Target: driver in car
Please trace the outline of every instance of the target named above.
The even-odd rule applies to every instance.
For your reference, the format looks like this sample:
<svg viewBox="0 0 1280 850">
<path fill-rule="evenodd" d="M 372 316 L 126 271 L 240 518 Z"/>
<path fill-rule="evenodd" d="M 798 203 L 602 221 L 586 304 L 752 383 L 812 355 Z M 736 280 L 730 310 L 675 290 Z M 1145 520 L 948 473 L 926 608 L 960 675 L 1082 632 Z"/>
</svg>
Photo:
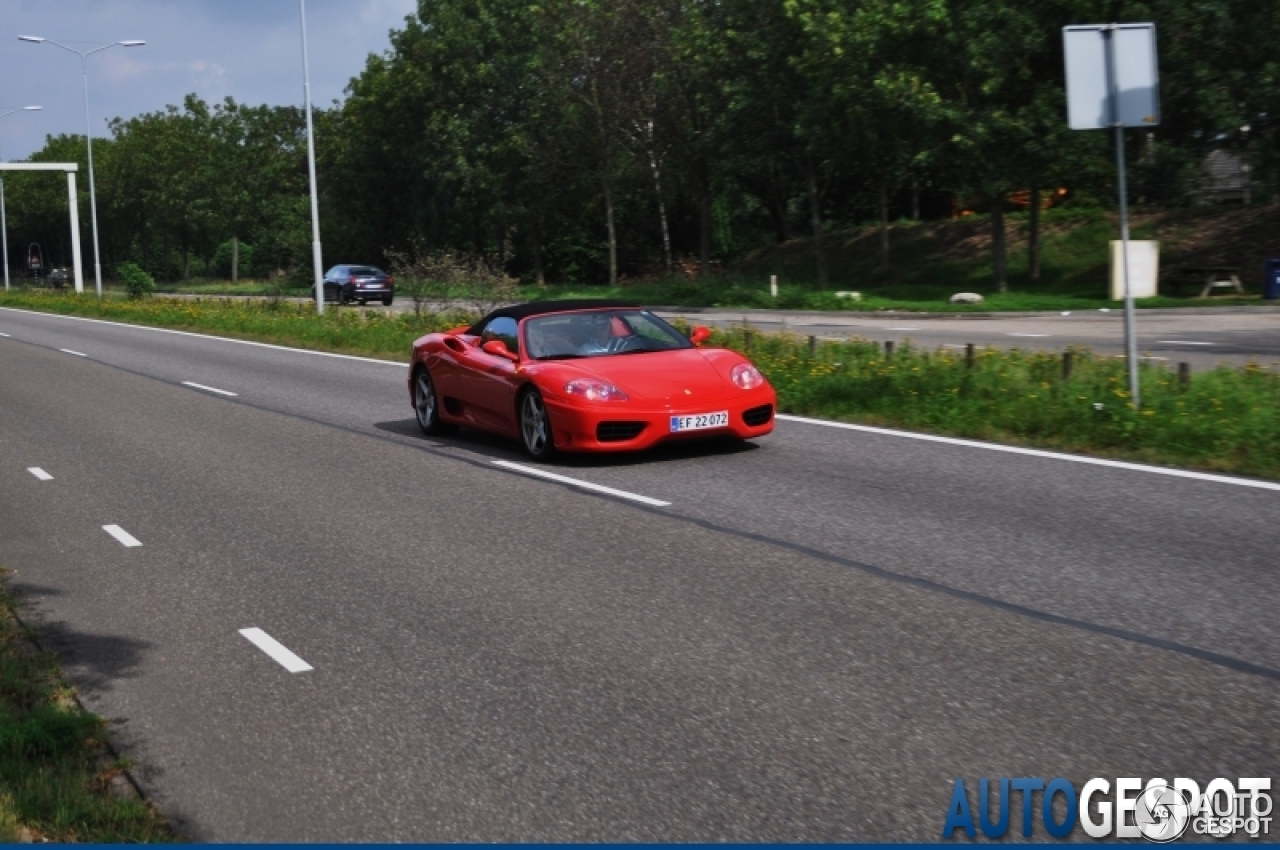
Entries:
<svg viewBox="0 0 1280 850">
<path fill-rule="evenodd" d="M 590 355 L 608 353 L 614 340 L 611 327 L 612 319 L 608 314 L 589 314 L 582 317 L 575 323 L 579 342 L 575 353 L 579 355 Z"/>
</svg>

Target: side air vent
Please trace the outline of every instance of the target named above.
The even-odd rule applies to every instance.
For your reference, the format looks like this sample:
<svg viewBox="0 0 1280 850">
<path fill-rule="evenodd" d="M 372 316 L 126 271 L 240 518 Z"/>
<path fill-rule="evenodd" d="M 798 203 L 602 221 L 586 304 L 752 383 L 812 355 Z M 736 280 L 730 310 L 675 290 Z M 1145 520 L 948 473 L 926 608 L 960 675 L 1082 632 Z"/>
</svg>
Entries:
<svg viewBox="0 0 1280 850">
<path fill-rule="evenodd" d="M 753 427 L 764 425 L 770 421 L 773 415 L 773 405 L 763 405 L 746 410 L 743 414 L 743 420 L 746 425 Z"/>
</svg>

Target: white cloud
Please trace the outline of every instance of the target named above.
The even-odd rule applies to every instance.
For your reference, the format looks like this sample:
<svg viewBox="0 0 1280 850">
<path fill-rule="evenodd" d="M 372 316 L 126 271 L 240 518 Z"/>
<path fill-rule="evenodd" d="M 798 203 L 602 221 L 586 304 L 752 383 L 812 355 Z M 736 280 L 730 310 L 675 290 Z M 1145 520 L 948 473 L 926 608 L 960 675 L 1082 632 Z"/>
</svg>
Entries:
<svg viewBox="0 0 1280 850">
<path fill-rule="evenodd" d="M 0 148 L 7 158 L 22 158 L 43 146 L 45 134 L 84 133 L 84 104 L 78 58 L 53 46 L 18 43 L 17 34 L 39 35 L 85 51 L 114 40 L 146 39 L 145 47 L 107 49 L 87 59 L 94 135 L 106 135 L 106 120 L 160 110 L 192 93 L 212 102 L 229 96 L 247 104 L 302 104 L 303 94 L 299 0 L 4 0 L 4 34 L 0 41 L 0 108 L 42 103 L 43 112 L 17 114 L 0 121 Z M 306 0 L 313 104 L 324 106 L 341 97 L 349 80 L 363 69 L 367 55 L 388 49 L 388 30 L 402 27 L 404 18 L 416 9 L 416 0 Z"/>
</svg>

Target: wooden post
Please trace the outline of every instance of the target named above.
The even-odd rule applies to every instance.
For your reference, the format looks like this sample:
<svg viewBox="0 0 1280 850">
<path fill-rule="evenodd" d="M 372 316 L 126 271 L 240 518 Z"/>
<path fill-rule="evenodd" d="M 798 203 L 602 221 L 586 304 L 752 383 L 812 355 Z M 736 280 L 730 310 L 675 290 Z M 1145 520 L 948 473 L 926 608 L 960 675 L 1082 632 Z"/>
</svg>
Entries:
<svg viewBox="0 0 1280 850">
<path fill-rule="evenodd" d="M 1064 382 L 1068 381 L 1071 376 L 1073 368 L 1073 352 L 1069 349 L 1063 352 L 1062 363 L 1062 378 Z"/>
<path fill-rule="evenodd" d="M 770 290 L 772 298 L 776 298 L 778 294 L 777 281 L 777 275 L 770 275 Z"/>
<path fill-rule="evenodd" d="M 746 351 L 749 352 L 752 350 L 752 342 L 753 332 L 748 329 L 744 329 L 744 346 Z"/>
<path fill-rule="evenodd" d="M 811 334 L 808 338 L 808 350 L 810 359 L 812 359 L 816 356 L 817 344 L 817 337 Z"/>
<path fill-rule="evenodd" d="M 966 367 L 971 369 L 974 365 L 975 358 L 974 351 L 974 344 L 966 344 L 965 351 L 965 359 Z"/>
<path fill-rule="evenodd" d="M 1178 381 L 1180 390 L 1185 391 L 1189 388 L 1191 372 L 1189 362 L 1179 362 L 1178 367 Z"/>
<path fill-rule="evenodd" d="M 894 351 L 894 341 L 884 341 L 884 347 L 886 360 L 892 359 Z"/>
</svg>

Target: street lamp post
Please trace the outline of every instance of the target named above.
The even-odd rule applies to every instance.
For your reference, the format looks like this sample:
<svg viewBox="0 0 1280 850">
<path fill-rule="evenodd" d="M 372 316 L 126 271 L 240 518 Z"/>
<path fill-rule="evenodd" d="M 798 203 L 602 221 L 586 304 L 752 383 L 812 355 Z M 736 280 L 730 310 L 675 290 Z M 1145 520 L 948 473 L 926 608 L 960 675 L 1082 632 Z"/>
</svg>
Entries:
<svg viewBox="0 0 1280 850">
<path fill-rule="evenodd" d="M 305 7 L 305 0 L 299 0 L 304 70 L 304 95 L 305 101 L 312 232 L 313 283 L 318 315 L 322 315 L 325 309 L 321 247 L 319 224 L 318 203 L 311 96 L 310 92 Z"/>
<path fill-rule="evenodd" d="M 86 138 L 88 153 L 88 164 L 91 201 L 91 216 L 94 252 L 96 289 L 98 298 L 102 297 L 102 282 L 96 207 L 96 189 L 94 175 L 92 147 L 92 127 L 90 119 L 86 60 L 88 56 L 115 46 L 130 47 L 142 46 L 147 43 L 143 40 L 128 40 L 115 42 L 82 52 L 61 43 L 37 36 L 20 36 L 18 40 L 37 44 L 48 43 L 78 55 L 81 60 L 86 120 Z"/>
<path fill-rule="evenodd" d="M 3 258 L 4 272 L 4 285 L 5 291 L 10 291 L 10 274 L 7 250 L 7 225 L 5 207 L 3 172 L 0 172 L 0 244 Z M 0 114 L 0 119 L 22 111 L 36 111 L 41 110 L 42 106 L 34 105 L 10 110 Z M 0 156 L 1 163 L 4 157 Z"/>
</svg>

